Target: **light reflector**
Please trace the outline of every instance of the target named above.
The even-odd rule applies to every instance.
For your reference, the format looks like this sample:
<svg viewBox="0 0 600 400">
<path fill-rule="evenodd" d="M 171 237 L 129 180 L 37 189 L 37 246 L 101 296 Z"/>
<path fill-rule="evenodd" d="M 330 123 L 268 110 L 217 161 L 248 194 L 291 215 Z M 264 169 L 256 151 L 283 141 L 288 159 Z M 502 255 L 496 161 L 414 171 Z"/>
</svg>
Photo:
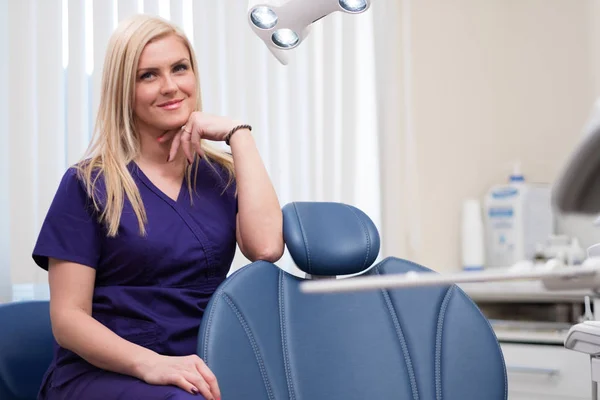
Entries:
<svg viewBox="0 0 600 400">
<path fill-rule="evenodd" d="M 252 23 L 261 29 L 270 29 L 274 27 L 277 23 L 278 18 L 275 12 L 271 8 L 264 6 L 260 6 L 253 9 L 251 13 L 251 17 Z"/>
<path fill-rule="evenodd" d="M 288 49 L 295 47 L 299 42 L 299 38 L 297 34 L 293 30 L 289 29 L 279 29 L 273 33 L 272 38 L 274 44 L 281 48 Z"/>
<path fill-rule="evenodd" d="M 365 0 L 339 0 L 339 3 L 342 8 L 346 11 L 353 13 L 358 13 L 364 11 L 367 7 L 367 1 Z"/>
</svg>

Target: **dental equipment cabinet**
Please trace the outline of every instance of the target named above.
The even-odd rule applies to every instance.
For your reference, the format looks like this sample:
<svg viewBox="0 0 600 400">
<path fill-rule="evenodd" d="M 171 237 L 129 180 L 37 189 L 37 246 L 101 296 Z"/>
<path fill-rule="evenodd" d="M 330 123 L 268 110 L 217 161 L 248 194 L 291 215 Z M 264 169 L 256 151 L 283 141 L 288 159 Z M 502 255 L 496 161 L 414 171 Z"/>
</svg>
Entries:
<svg viewBox="0 0 600 400">
<path fill-rule="evenodd" d="M 599 299 L 592 290 L 550 290 L 538 281 L 519 281 L 515 282 L 490 282 L 474 284 L 470 283 L 459 285 L 475 302 L 491 323 L 498 339 L 505 359 L 508 382 L 508 400 L 538 400 L 542 399 L 589 400 L 591 375 L 589 355 L 575 352 L 564 346 L 565 341 L 572 326 L 588 318 L 598 319 L 600 310 Z"/>
</svg>

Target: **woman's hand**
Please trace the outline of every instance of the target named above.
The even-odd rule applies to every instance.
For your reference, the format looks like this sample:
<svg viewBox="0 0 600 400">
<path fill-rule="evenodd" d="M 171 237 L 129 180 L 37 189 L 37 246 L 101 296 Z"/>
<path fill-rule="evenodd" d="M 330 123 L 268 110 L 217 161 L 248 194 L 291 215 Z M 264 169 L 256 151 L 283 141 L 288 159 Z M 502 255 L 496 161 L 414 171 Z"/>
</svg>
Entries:
<svg viewBox="0 0 600 400">
<path fill-rule="evenodd" d="M 179 387 L 188 392 L 194 394 L 200 393 L 208 400 L 219 400 L 221 396 L 216 377 L 200 357 L 196 355 L 177 357 L 159 355 L 145 364 L 140 370 L 140 378 L 148 384 L 159 385 L 173 385 Z"/>
<path fill-rule="evenodd" d="M 208 114 L 198 111 L 192 113 L 184 126 L 179 131 L 169 131 L 159 138 L 159 141 L 163 142 L 173 138 L 169 155 L 169 161 L 174 159 L 180 146 L 184 152 L 189 162 L 192 163 L 194 158 L 192 153 L 196 152 L 202 158 L 204 154 L 201 145 L 201 139 L 205 139 L 213 141 L 223 141 L 228 133 L 235 127 L 241 124 L 226 117 L 217 116 Z"/>
</svg>

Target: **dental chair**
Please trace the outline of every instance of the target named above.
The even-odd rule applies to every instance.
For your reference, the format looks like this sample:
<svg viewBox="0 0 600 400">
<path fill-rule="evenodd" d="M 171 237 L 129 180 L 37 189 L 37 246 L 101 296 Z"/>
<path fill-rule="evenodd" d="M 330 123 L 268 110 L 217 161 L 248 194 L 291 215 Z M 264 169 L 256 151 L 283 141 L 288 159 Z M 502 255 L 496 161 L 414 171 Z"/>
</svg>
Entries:
<svg viewBox="0 0 600 400">
<path fill-rule="evenodd" d="M 298 289 L 302 279 L 288 273 L 271 263 L 258 261 L 236 271 L 221 285 L 209 303 L 199 331 L 198 352 L 218 378 L 223 400 L 265 399 L 320 400 L 408 399 L 417 400 L 494 400 L 508 398 L 505 365 L 499 344 L 489 323 L 469 297 L 456 286 L 444 286 L 329 294 L 305 294 Z M 333 203 L 299 203 L 284 206 L 284 236 L 287 248 L 296 265 L 307 274 L 306 279 L 333 279 L 337 276 L 359 274 L 380 274 L 431 271 L 415 263 L 397 258 L 388 258 L 374 265 L 380 246 L 379 235 L 372 221 L 361 211 L 348 205 Z"/>
<path fill-rule="evenodd" d="M 48 301 L 29 301 L 0 304 L 0 400 L 35 400 L 44 374 L 51 362 L 53 349 L 53 338 L 51 326 Z"/>
</svg>

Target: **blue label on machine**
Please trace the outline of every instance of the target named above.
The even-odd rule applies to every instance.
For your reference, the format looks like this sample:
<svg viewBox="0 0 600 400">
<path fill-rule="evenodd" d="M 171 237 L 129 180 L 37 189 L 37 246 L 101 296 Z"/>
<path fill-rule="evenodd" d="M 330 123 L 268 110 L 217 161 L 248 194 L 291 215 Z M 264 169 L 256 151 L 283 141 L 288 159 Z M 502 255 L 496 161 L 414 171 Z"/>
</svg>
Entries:
<svg viewBox="0 0 600 400">
<path fill-rule="evenodd" d="M 506 187 L 508 188 L 499 189 L 492 192 L 492 194 L 491 194 L 493 198 L 503 198 L 512 197 L 518 194 L 518 189 L 511 187 Z"/>
<path fill-rule="evenodd" d="M 512 217 L 514 213 L 512 208 L 500 208 L 497 207 L 493 208 L 489 208 L 488 213 L 489 217 Z"/>
</svg>

